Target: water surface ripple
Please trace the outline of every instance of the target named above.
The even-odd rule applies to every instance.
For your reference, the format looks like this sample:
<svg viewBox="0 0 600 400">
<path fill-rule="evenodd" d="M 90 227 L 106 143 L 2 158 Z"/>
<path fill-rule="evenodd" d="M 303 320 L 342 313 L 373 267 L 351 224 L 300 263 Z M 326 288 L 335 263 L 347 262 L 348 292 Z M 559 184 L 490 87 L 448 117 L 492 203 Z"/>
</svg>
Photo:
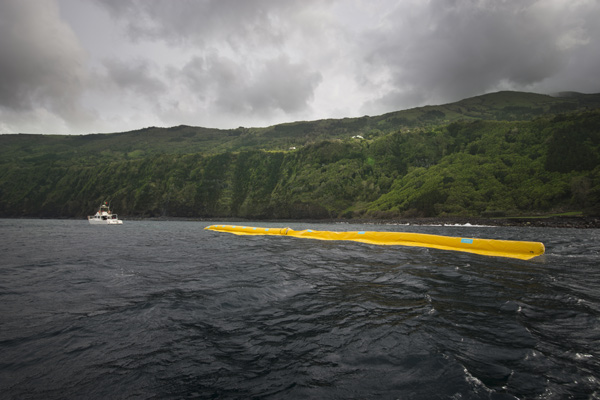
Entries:
<svg viewBox="0 0 600 400">
<path fill-rule="evenodd" d="M 331 242 L 267 236 L 240 236 L 203 230 L 205 222 L 126 221 L 122 226 L 89 226 L 86 221 L 32 220 L 0 220 L 0 394 L 7 399 L 103 398 L 120 399 L 218 398 L 421 399 L 600 399 L 600 230 L 328 224 L 289 224 L 293 229 L 410 231 L 458 236 L 543 241 L 548 251 L 544 256 L 524 261 L 421 248 L 369 245 L 351 242 Z M 282 224 L 260 223 L 256 226 L 278 226 Z"/>
</svg>

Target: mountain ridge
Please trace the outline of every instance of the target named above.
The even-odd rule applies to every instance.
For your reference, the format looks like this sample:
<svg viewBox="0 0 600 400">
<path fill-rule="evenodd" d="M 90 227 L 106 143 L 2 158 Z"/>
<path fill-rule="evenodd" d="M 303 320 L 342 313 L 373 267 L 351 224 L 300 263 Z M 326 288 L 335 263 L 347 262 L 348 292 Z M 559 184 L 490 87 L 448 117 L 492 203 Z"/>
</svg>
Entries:
<svg viewBox="0 0 600 400">
<path fill-rule="evenodd" d="M 502 120 L 506 121 L 529 120 L 543 115 L 568 112 L 600 107 L 600 94 L 588 94 L 559 98 L 548 95 L 524 92 L 501 91 L 472 97 L 452 103 L 425 106 L 391 112 L 376 116 L 350 117 L 339 119 L 326 119 L 289 122 L 262 128 L 251 128 L 219 129 L 182 125 L 164 128 L 148 127 L 131 131 L 77 135 L 13 134 L 0 134 L 0 143 L 5 150 L 0 150 L 0 159 L 17 155 L 25 156 L 19 145 L 29 146 L 30 150 L 35 151 L 31 146 L 31 141 L 40 141 L 41 151 L 64 152 L 74 148 L 81 152 L 96 156 L 110 147 L 110 152 L 120 153 L 123 158 L 142 157 L 151 154 L 173 153 L 182 154 L 201 152 L 210 153 L 256 149 L 284 151 L 321 140 L 344 139 L 354 136 L 372 138 L 397 131 L 409 131 L 413 129 L 423 129 L 463 120 Z"/>
</svg>

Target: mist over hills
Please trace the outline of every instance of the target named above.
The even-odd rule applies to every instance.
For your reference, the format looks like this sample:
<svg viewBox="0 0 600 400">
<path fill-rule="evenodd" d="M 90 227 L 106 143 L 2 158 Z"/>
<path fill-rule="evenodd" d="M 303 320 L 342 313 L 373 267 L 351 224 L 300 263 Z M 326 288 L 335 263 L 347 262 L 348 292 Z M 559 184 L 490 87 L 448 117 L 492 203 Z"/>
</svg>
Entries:
<svg viewBox="0 0 600 400">
<path fill-rule="evenodd" d="M 0 217 L 82 217 L 92 212 L 101 201 L 110 200 L 115 211 L 129 217 L 246 218 L 388 218 L 422 216 L 489 216 L 573 211 L 596 215 L 600 201 L 600 95 L 563 92 L 553 96 L 518 92 L 497 92 L 442 105 L 421 107 L 377 116 L 292 122 L 263 128 L 241 127 L 229 130 L 184 126 L 165 128 L 150 127 L 128 132 L 72 136 L 62 135 L 0 135 Z"/>
</svg>

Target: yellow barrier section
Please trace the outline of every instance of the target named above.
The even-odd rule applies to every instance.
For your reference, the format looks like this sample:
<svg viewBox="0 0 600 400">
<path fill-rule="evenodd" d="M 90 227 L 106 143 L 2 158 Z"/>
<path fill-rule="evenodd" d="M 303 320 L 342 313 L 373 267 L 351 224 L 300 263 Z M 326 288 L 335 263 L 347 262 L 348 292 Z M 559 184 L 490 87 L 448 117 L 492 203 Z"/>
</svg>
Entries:
<svg viewBox="0 0 600 400">
<path fill-rule="evenodd" d="M 232 233 L 238 235 L 277 235 L 324 240 L 339 240 L 354 241 L 371 244 L 382 245 L 395 245 L 432 248 L 473 253 L 482 255 L 515 258 L 525 260 L 544 254 L 545 250 L 543 243 L 537 242 L 502 240 L 453 237 L 437 235 L 415 233 L 399 232 L 355 231 L 345 232 L 305 230 L 295 231 L 289 228 L 267 228 L 233 225 L 211 225 L 204 229 Z"/>
</svg>

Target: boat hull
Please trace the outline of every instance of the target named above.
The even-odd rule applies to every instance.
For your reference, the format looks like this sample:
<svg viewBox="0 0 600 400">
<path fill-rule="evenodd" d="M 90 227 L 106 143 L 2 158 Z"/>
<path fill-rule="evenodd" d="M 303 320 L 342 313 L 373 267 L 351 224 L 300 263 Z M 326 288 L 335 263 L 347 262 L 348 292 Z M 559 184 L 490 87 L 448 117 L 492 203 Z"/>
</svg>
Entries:
<svg viewBox="0 0 600 400">
<path fill-rule="evenodd" d="M 92 218 L 88 218 L 89 223 L 93 225 L 118 225 L 123 224 L 123 221 L 118 219 L 107 219 L 107 220 Z"/>
</svg>

